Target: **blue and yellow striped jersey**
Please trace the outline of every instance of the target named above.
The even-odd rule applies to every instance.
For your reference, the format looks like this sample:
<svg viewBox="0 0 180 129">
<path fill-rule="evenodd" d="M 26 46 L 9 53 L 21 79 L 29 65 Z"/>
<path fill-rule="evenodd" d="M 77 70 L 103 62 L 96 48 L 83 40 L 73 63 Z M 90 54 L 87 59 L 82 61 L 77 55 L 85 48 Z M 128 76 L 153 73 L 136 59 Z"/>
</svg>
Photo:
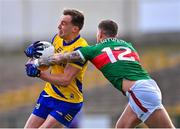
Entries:
<svg viewBox="0 0 180 129">
<path fill-rule="evenodd" d="M 82 86 L 83 77 L 86 69 L 87 69 L 87 62 L 83 64 L 78 62 L 74 62 L 76 63 L 68 63 L 71 65 L 80 69 L 81 70 L 72 82 L 66 87 L 50 84 L 51 83 L 47 82 L 44 89 L 48 95 L 60 100 L 72 103 L 78 103 L 83 101 Z M 86 41 L 86 40 L 79 36 L 69 43 L 68 44 L 61 38 L 57 35 L 55 35 L 52 42 L 55 48 L 55 53 L 59 53 L 70 52 L 78 49 L 79 48 L 83 47 L 88 45 Z M 55 65 L 51 66 L 51 74 L 59 74 L 63 73 L 65 68 L 66 64 L 62 64 L 58 65 Z"/>
</svg>

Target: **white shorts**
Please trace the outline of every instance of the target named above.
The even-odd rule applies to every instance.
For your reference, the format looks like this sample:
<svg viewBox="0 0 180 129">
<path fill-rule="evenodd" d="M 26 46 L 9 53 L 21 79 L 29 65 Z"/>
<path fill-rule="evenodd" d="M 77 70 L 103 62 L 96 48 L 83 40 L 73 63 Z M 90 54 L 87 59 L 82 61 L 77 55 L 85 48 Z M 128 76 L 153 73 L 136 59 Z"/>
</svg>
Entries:
<svg viewBox="0 0 180 129">
<path fill-rule="evenodd" d="M 134 85 L 131 87 L 130 91 L 126 92 L 126 96 L 128 96 L 129 100 L 129 104 L 132 109 L 137 115 L 139 119 L 143 122 L 145 122 L 152 113 L 157 109 L 161 109 L 163 107 L 162 102 L 162 97 L 161 92 L 155 81 L 151 79 L 147 79 L 149 80 L 140 80 L 136 81 Z"/>
</svg>

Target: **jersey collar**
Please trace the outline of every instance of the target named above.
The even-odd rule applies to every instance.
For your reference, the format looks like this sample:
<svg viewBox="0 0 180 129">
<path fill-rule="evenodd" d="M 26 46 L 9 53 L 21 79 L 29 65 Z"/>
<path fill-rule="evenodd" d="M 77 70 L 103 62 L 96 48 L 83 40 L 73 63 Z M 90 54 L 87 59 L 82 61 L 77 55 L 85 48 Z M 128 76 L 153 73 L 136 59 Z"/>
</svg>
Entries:
<svg viewBox="0 0 180 129">
<path fill-rule="evenodd" d="M 118 39 L 116 38 L 107 38 L 103 40 L 99 43 L 105 43 L 111 41 L 118 41 Z"/>
<path fill-rule="evenodd" d="M 80 35 L 77 36 L 79 37 L 77 37 L 71 41 L 69 42 L 65 42 L 63 39 L 63 46 L 67 46 L 72 44 L 77 41 L 80 37 Z"/>
</svg>

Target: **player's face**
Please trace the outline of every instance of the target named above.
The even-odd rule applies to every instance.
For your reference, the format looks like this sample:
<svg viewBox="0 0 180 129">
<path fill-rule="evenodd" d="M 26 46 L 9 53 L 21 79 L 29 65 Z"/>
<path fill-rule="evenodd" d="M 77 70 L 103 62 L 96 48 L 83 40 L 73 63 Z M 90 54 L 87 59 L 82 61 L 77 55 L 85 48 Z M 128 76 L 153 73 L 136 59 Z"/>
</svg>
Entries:
<svg viewBox="0 0 180 129">
<path fill-rule="evenodd" d="M 71 22 L 72 19 L 70 15 L 62 15 L 62 16 L 60 20 L 59 27 L 58 25 L 59 32 L 60 33 L 58 33 L 61 38 L 66 39 L 69 37 L 71 36 L 69 35 L 71 35 L 73 31 L 73 27 L 74 27 L 72 23 Z"/>
</svg>

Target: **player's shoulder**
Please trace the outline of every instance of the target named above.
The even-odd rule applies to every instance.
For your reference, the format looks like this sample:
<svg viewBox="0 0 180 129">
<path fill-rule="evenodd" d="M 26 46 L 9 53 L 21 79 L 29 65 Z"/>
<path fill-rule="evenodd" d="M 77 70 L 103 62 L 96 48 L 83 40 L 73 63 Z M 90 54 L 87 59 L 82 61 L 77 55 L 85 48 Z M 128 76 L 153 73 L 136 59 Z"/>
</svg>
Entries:
<svg viewBox="0 0 180 129">
<path fill-rule="evenodd" d="M 93 54 L 97 49 L 97 46 L 95 45 L 89 45 L 84 47 L 83 47 L 79 49 L 80 51 L 89 52 Z"/>
<path fill-rule="evenodd" d="M 60 38 L 58 34 L 55 34 L 52 39 L 51 41 L 52 43 L 53 44 L 58 41 L 60 40 L 61 41 L 64 39 Z"/>
<path fill-rule="evenodd" d="M 82 37 L 80 37 L 74 45 L 74 49 L 77 50 L 77 48 L 79 48 L 88 46 L 88 44 L 86 40 Z"/>
<path fill-rule="evenodd" d="M 57 38 L 58 34 L 56 33 L 53 37 L 51 41 L 53 43 Z"/>
<path fill-rule="evenodd" d="M 121 40 L 120 39 L 121 43 L 125 44 L 121 46 L 127 47 L 134 51 L 137 51 L 134 47 L 132 42 Z"/>
<path fill-rule="evenodd" d="M 79 39 L 79 44 L 82 46 L 88 46 L 88 44 L 85 38 L 81 37 Z"/>
<path fill-rule="evenodd" d="M 123 45 L 126 46 L 132 46 L 132 43 L 131 42 L 120 39 L 119 38 L 118 43 L 120 43 L 123 47 Z"/>
</svg>

